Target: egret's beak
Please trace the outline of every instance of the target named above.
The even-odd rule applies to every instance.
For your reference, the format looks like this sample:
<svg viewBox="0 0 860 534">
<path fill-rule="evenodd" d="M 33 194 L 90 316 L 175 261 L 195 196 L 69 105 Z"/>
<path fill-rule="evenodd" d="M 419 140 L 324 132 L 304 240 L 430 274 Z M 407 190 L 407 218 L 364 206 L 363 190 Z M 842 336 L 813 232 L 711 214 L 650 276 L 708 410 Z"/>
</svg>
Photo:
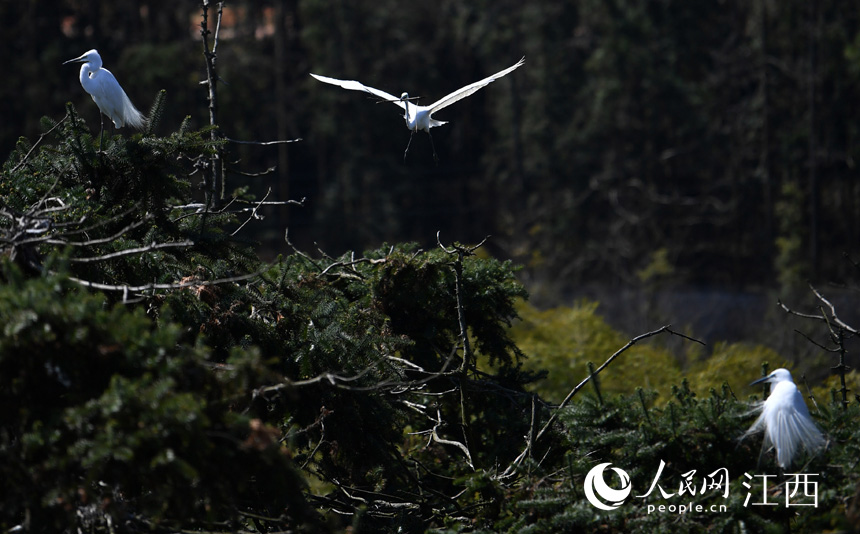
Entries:
<svg viewBox="0 0 860 534">
<path fill-rule="evenodd" d="M 71 59 L 62 63 L 64 65 L 73 62 L 86 62 L 85 55 L 83 55 L 76 58 L 72 59 Z"/>
<path fill-rule="evenodd" d="M 750 386 L 758 384 L 769 381 L 772 377 L 772 375 L 768 375 L 752 382 L 749 384 Z"/>
</svg>

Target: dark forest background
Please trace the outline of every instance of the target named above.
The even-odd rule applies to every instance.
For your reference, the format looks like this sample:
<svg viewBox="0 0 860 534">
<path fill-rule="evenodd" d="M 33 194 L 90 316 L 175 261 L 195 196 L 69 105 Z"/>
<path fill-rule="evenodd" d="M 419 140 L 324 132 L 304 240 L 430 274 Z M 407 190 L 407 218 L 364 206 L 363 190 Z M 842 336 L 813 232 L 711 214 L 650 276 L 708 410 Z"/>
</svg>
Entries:
<svg viewBox="0 0 860 534">
<path fill-rule="evenodd" d="M 860 85 L 860 3 L 829 1 L 692 2 L 687 0 L 477 1 L 449 0 L 419 4 L 385 0 L 264 2 L 227 1 L 218 50 L 220 127 L 228 138 L 252 141 L 303 138 L 299 143 L 268 146 L 230 145 L 229 160 L 247 174 L 277 168 L 260 176 L 228 175 L 227 190 L 247 186 L 260 197 L 272 187 L 272 200 L 306 199 L 305 206 L 271 209 L 259 236 L 263 258 L 286 251 L 284 228 L 296 244 L 333 253 L 407 241 L 433 246 L 436 233 L 468 243 L 492 234 L 486 250 L 526 266 L 521 275 L 537 298 L 589 284 L 664 284 L 736 290 L 784 289 L 806 280 L 846 280 L 860 231 L 860 184 L 857 180 Z M 62 117 L 67 100 L 97 129 L 98 110 L 77 81 L 77 66 L 60 63 L 95 47 L 138 107 L 146 112 L 160 89 L 168 90 L 162 133 L 173 131 L 187 114 L 195 127 L 208 123 L 199 2 L 77 1 L 0 1 L 6 74 L 0 88 L 0 154 L 5 160 L 19 136 L 37 137 L 41 116 Z M 376 105 L 364 95 L 317 83 L 309 72 L 360 81 L 396 94 L 406 90 L 426 103 L 510 65 L 525 54 L 525 67 L 436 116 L 451 123 L 433 131 L 441 163 L 434 165 L 427 135 L 416 136 L 407 161 L 401 156 L 409 136 L 396 106 Z"/>
</svg>

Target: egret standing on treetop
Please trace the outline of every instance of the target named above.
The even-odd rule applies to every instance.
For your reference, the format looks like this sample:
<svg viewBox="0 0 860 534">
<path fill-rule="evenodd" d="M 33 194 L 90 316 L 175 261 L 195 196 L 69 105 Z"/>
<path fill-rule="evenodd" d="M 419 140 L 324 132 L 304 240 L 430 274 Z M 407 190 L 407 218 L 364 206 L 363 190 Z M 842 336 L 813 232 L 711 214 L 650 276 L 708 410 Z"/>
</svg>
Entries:
<svg viewBox="0 0 860 534">
<path fill-rule="evenodd" d="M 781 368 L 750 384 L 771 383 L 771 390 L 767 400 L 760 404 L 761 413 L 755 422 L 743 437 L 764 430 L 763 451 L 775 447 L 778 465 L 784 469 L 788 468 L 801 446 L 811 453 L 822 447 L 826 443 L 823 435 L 812 420 L 802 395 L 794 383 L 788 370 Z"/>
<path fill-rule="evenodd" d="M 398 98 L 384 91 L 367 86 L 357 81 L 351 80 L 341 80 L 318 75 L 311 73 L 312 77 L 322 82 L 340 86 L 345 89 L 363 91 L 393 103 L 404 109 L 404 118 L 408 128 L 411 132 L 409 142 L 404 153 L 405 160 L 414 133 L 419 130 L 426 131 L 430 137 L 434 160 L 438 161 L 430 129 L 447 123 L 447 121 L 440 121 L 433 118 L 432 114 L 472 94 L 496 80 L 506 75 L 524 64 L 525 57 L 512 66 L 481 80 L 461 88 L 451 93 L 430 105 L 422 106 L 411 104 L 409 95 L 405 92 Z"/>
<path fill-rule="evenodd" d="M 117 128 L 128 125 L 140 130 L 146 125 L 146 117 L 136 109 L 112 73 L 108 70 L 102 67 L 102 60 L 96 49 L 92 49 L 77 58 L 72 59 L 62 63 L 78 62 L 83 63 L 80 72 L 80 82 L 85 90 L 92 98 L 100 110 L 100 119 L 103 132 L 103 121 L 101 114 L 107 115 Z"/>
</svg>

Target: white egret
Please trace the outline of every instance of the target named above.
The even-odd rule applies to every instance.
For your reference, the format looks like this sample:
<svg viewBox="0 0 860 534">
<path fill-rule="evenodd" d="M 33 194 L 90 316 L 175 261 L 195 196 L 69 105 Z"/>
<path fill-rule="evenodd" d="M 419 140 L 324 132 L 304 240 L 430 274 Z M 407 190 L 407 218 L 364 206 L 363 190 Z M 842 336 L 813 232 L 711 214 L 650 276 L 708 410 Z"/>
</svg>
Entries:
<svg viewBox="0 0 860 534">
<path fill-rule="evenodd" d="M 764 430 L 763 451 L 775 448 L 777 461 L 780 467 L 786 470 L 802 447 L 812 454 L 825 444 L 825 439 L 810 415 L 802 395 L 793 381 L 790 372 L 783 367 L 762 378 L 751 383 L 751 385 L 767 382 L 771 384 L 770 396 L 758 407 L 761 411 L 756 421 L 744 435 L 744 437 Z"/>
<path fill-rule="evenodd" d="M 433 151 L 434 160 L 438 161 L 430 129 L 448 123 L 433 118 L 432 114 L 472 94 L 496 80 L 508 74 L 525 63 L 525 57 L 512 66 L 481 80 L 461 88 L 427 106 L 422 106 L 411 103 L 409 95 L 405 92 L 398 98 L 387 92 L 364 85 L 358 81 L 350 80 L 340 80 L 311 73 L 311 76 L 320 81 L 339 86 L 345 89 L 364 91 L 384 100 L 395 104 L 404 110 L 404 117 L 407 127 L 411 132 L 409 142 L 404 153 L 404 161 L 411 144 L 412 137 L 416 131 L 422 130 L 428 133 Z"/>
<path fill-rule="evenodd" d="M 135 107 L 112 73 L 108 70 L 102 67 L 102 60 L 96 49 L 92 49 L 77 58 L 71 59 L 63 63 L 79 62 L 83 64 L 80 70 L 80 83 L 97 105 L 100 111 L 100 119 L 103 132 L 103 121 L 102 114 L 107 115 L 117 129 L 127 125 L 141 130 L 146 124 L 146 117 L 139 111 Z"/>
</svg>

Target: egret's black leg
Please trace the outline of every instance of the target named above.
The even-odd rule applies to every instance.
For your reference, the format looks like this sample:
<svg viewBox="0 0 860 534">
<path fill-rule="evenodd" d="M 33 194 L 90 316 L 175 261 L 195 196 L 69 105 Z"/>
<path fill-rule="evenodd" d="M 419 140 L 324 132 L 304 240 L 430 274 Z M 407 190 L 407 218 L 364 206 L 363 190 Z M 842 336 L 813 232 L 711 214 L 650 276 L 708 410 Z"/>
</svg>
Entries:
<svg viewBox="0 0 860 534">
<path fill-rule="evenodd" d="M 415 130 L 411 130 L 410 133 L 410 137 L 406 149 L 404 153 L 404 163 L 410 147 L 413 136 L 414 136 Z"/>
<path fill-rule="evenodd" d="M 99 145 L 99 152 L 102 152 L 103 132 L 103 114 L 99 113 L 100 119 L 100 126 Z"/>
<path fill-rule="evenodd" d="M 430 139 L 431 145 L 433 151 L 433 155 L 434 161 L 438 166 L 439 160 L 439 159 L 436 152 L 434 143 L 432 137 L 428 129 L 427 133 Z"/>
</svg>

